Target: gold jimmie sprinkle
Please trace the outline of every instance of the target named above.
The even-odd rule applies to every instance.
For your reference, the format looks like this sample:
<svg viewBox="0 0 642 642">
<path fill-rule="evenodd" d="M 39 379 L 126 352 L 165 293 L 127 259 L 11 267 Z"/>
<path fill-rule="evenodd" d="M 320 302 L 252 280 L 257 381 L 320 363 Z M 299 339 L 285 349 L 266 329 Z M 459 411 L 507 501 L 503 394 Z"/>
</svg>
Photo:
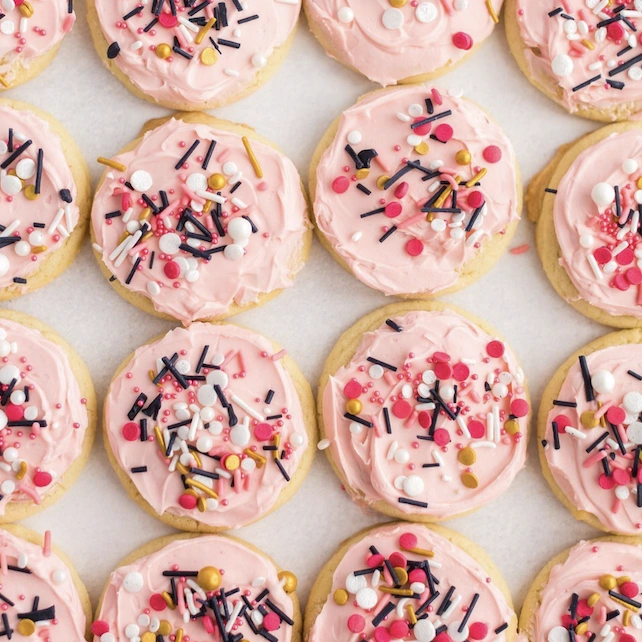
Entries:
<svg viewBox="0 0 642 642">
<path fill-rule="evenodd" d="M 102 157 L 98 157 L 97 160 L 98 163 L 112 168 L 118 171 L 124 172 L 127 168 L 126 166 L 111 159 L 106 158 Z"/>
<path fill-rule="evenodd" d="M 499 18 L 495 10 L 493 5 L 492 0 L 486 0 L 485 4 L 493 22 L 496 24 L 499 22 Z"/>
<path fill-rule="evenodd" d="M 253 151 L 249 139 L 243 135 L 242 141 L 253 168 L 256 175 L 259 179 L 263 178 L 263 173 L 260 165 Z"/>
</svg>

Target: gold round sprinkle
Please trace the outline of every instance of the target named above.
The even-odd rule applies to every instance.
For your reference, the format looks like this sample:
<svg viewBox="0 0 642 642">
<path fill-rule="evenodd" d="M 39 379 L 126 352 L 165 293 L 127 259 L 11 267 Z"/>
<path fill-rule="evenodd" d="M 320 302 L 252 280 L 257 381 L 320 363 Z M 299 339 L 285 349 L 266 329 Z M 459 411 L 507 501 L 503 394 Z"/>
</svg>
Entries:
<svg viewBox="0 0 642 642">
<path fill-rule="evenodd" d="M 636 185 L 639 189 L 642 189 L 642 176 L 637 180 Z"/>
<path fill-rule="evenodd" d="M 475 463 L 476 459 L 476 454 L 474 450 L 470 447 L 466 447 L 459 451 L 457 456 L 460 463 L 466 466 L 470 466 Z"/>
<path fill-rule="evenodd" d="M 605 574 L 600 577 L 599 581 L 600 587 L 606 590 L 613 590 L 617 585 L 617 581 L 615 577 L 609 574 Z"/>
<path fill-rule="evenodd" d="M 22 480 L 25 476 L 27 472 L 28 468 L 27 463 L 23 460 L 20 464 L 18 472 L 16 473 L 16 477 L 18 480 Z"/>
<path fill-rule="evenodd" d="M 425 155 L 429 150 L 429 145 L 424 141 L 422 141 L 422 142 L 414 147 L 415 152 L 420 155 Z"/>
<path fill-rule="evenodd" d="M 456 163 L 460 165 L 466 165 L 470 164 L 472 158 L 470 152 L 467 150 L 463 149 L 458 151 L 455 157 Z"/>
<path fill-rule="evenodd" d="M 406 570 L 404 568 L 400 567 L 394 567 L 394 571 L 399 581 L 399 584 L 403 586 L 404 585 L 408 582 L 408 574 Z"/>
<path fill-rule="evenodd" d="M 238 469 L 240 465 L 240 459 L 237 455 L 233 454 L 226 457 L 224 461 L 224 465 L 227 471 L 234 471 Z"/>
<path fill-rule="evenodd" d="M 169 636 L 172 630 L 172 627 L 169 621 L 165 620 L 162 620 L 159 625 L 158 634 L 162 636 Z"/>
<path fill-rule="evenodd" d="M 362 180 L 368 177 L 369 173 L 369 169 L 365 168 L 364 168 L 357 170 L 355 174 L 357 179 Z"/>
<path fill-rule="evenodd" d="M 582 412 L 580 419 L 581 423 L 585 428 L 590 429 L 595 427 L 599 424 L 599 420 L 595 419 L 595 412 L 590 410 Z"/>
<path fill-rule="evenodd" d="M 197 575 L 197 582 L 200 587 L 207 591 L 211 591 L 215 590 L 220 586 L 221 578 L 220 572 L 217 568 L 210 566 L 201 568 Z"/>
<path fill-rule="evenodd" d="M 206 499 L 202 496 L 200 496 L 197 501 L 197 509 L 202 513 L 206 511 L 207 504 L 206 503 Z"/>
<path fill-rule="evenodd" d="M 519 431 L 519 424 L 517 420 L 513 419 L 509 419 L 504 423 L 504 428 L 508 434 L 513 435 L 517 434 Z"/>
<path fill-rule="evenodd" d="M 162 59 L 165 59 L 171 56 L 172 50 L 171 45 L 164 43 L 160 43 L 162 44 L 157 45 L 155 50 L 156 56 Z"/>
<path fill-rule="evenodd" d="M 203 49 L 200 56 L 200 59 L 203 64 L 207 66 L 210 66 L 215 64 L 218 58 L 217 52 L 211 47 L 206 47 L 208 48 Z"/>
<path fill-rule="evenodd" d="M 155 642 L 156 640 L 156 635 L 150 631 L 146 631 L 141 637 L 141 642 Z"/>
<path fill-rule="evenodd" d="M 587 622 L 583 622 L 579 624 L 578 624 L 575 629 L 575 633 L 578 635 L 584 635 L 588 630 L 588 624 Z"/>
<path fill-rule="evenodd" d="M 621 586 L 626 583 L 631 581 L 631 577 L 629 576 L 622 576 L 617 578 L 617 585 L 620 586 Z"/>
<path fill-rule="evenodd" d="M 20 620 L 17 627 L 18 632 L 22 635 L 26 637 L 32 636 L 36 629 L 35 623 L 31 620 L 26 618 Z"/>
<path fill-rule="evenodd" d="M 386 175 L 382 175 L 377 179 L 376 183 L 377 187 L 381 190 L 383 190 L 385 185 L 389 179 L 390 177 Z"/>
<path fill-rule="evenodd" d="M 208 179 L 208 186 L 212 189 L 216 190 L 220 190 L 224 188 L 226 184 L 226 180 L 224 176 L 220 173 L 216 173 L 211 175 Z"/>
<path fill-rule="evenodd" d="M 349 596 L 346 590 L 342 589 L 337 589 L 334 593 L 333 597 L 334 601 L 337 605 L 344 605 L 348 602 Z"/>
<path fill-rule="evenodd" d="M 292 572 L 288 571 L 281 571 L 278 575 L 278 579 L 283 582 L 283 588 L 286 593 L 289 594 L 295 591 L 297 587 L 298 581 L 296 576 Z"/>
<path fill-rule="evenodd" d="M 393 7 L 398 8 L 400 8 L 406 5 L 407 1 L 408 0 L 389 0 L 389 4 Z"/>
<path fill-rule="evenodd" d="M 27 185 L 24 190 L 24 196 L 29 200 L 36 200 L 39 196 L 40 195 L 35 192 L 35 185 Z"/>
<path fill-rule="evenodd" d="M 20 12 L 26 17 L 29 18 L 33 16 L 34 11 L 32 6 L 27 2 L 23 2 L 19 7 Z"/>
<path fill-rule="evenodd" d="M 594 607 L 600 600 L 600 594 L 598 593 L 592 593 L 587 599 L 587 603 L 589 607 Z"/>
<path fill-rule="evenodd" d="M 479 483 L 478 479 L 474 473 L 466 472 L 461 475 L 461 480 L 465 487 L 472 489 L 478 488 Z"/>
<path fill-rule="evenodd" d="M 349 399 L 346 404 L 346 408 L 347 412 L 354 415 L 358 415 L 362 408 L 362 402 L 358 399 Z"/>
</svg>

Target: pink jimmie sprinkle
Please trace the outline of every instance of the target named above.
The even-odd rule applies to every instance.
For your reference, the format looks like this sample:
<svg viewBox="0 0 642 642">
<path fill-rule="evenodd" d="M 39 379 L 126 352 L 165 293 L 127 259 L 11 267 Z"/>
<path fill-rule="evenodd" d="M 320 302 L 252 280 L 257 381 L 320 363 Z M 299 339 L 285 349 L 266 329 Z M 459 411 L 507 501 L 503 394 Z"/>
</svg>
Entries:
<svg viewBox="0 0 642 642">
<path fill-rule="evenodd" d="M 273 361 L 277 361 L 287 355 L 287 349 L 283 349 L 278 352 L 274 354 L 271 358 Z"/>
<path fill-rule="evenodd" d="M 518 255 L 523 254 L 529 251 L 530 247 L 530 245 L 528 244 L 524 244 L 510 249 L 510 253 L 514 255 Z"/>
<path fill-rule="evenodd" d="M 51 553 L 51 531 L 47 530 L 44 534 L 43 549 L 43 554 L 45 557 L 49 557 Z"/>
</svg>

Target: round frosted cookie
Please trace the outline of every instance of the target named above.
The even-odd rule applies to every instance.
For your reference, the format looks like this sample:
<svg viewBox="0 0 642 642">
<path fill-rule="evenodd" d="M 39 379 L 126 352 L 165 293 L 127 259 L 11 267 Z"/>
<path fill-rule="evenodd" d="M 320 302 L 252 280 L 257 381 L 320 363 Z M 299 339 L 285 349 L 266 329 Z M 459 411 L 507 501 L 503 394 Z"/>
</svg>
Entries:
<svg viewBox="0 0 642 642">
<path fill-rule="evenodd" d="M 638 38 L 642 5 L 638 2 L 610 3 L 603 0 L 581 0 L 530 2 L 526 0 L 507 0 L 505 14 L 506 31 L 510 48 L 522 71 L 533 85 L 572 114 L 604 122 L 623 121 L 635 117 L 642 108 L 642 70 L 639 64 L 642 53 L 642 47 Z"/>
<path fill-rule="evenodd" d="M 214 2 L 159 0 L 141 4 L 135 0 L 93 0 L 88 3 L 88 19 L 95 46 L 105 65 L 134 95 L 173 109 L 189 111 L 214 109 L 248 95 L 271 77 L 286 56 L 294 36 L 302 0 L 260 0 L 250 3 L 244 0 Z"/>
<path fill-rule="evenodd" d="M 48 66 L 55 56 L 63 38 L 73 27 L 76 17 L 73 7 L 73 0 L 3 0 L 0 6 L 1 21 L 0 26 L 0 91 L 17 86 L 35 77 Z"/>
<path fill-rule="evenodd" d="M 540 459 L 544 474 L 555 494 L 576 518 L 604 531 L 626 534 L 639 534 L 642 528 L 642 474 L 639 457 L 642 447 L 642 376 L 640 364 L 642 357 L 642 332 L 635 329 L 608 334 L 586 345 L 568 359 L 553 376 L 544 393 L 538 417 L 538 437 L 540 444 Z"/>
<path fill-rule="evenodd" d="M 393 517 L 428 522 L 455 517 L 479 508 L 505 491 L 525 462 L 530 408 L 524 377 L 511 350 L 498 338 L 494 330 L 472 317 L 442 304 L 413 301 L 386 306 L 366 316 L 344 333 L 327 359 L 319 385 L 318 409 L 323 442 L 332 465 L 352 499 Z"/>
<path fill-rule="evenodd" d="M 429 297 L 463 288 L 491 268 L 509 244 L 518 224 L 522 198 L 521 183 L 512 146 L 497 124 L 470 101 L 421 86 L 376 91 L 365 95 L 334 122 L 317 147 L 310 169 L 310 189 L 319 239 L 337 261 L 363 283 L 388 295 Z"/>
<path fill-rule="evenodd" d="M 112 159 L 98 159 L 109 166 L 103 175 L 94 198 L 92 213 L 92 237 L 99 264 L 119 294 L 144 311 L 187 324 L 194 321 L 223 318 L 265 302 L 293 283 L 293 276 L 301 269 L 308 256 L 312 229 L 307 217 L 307 203 L 298 172 L 291 161 L 251 129 L 202 114 L 178 114 L 172 118 L 149 121 L 139 137 Z"/>
<path fill-rule="evenodd" d="M 126 359 L 113 379 L 106 399 L 104 415 L 105 442 L 110 460 L 129 494 L 150 513 L 174 527 L 186 530 L 215 532 L 238 527 L 256 520 L 280 506 L 294 494 L 309 471 L 315 451 L 316 426 L 312 393 L 302 373 L 285 351 L 257 333 L 233 325 L 194 323 L 187 329 L 179 327 L 141 347 Z"/>
<path fill-rule="evenodd" d="M 0 467 L 0 524 L 21 520 L 49 506 L 59 499 L 78 477 L 87 460 L 95 436 L 96 422 L 96 399 L 89 372 L 80 358 L 69 344 L 40 321 L 18 312 L 2 311 L 0 315 Z"/>
<path fill-rule="evenodd" d="M 514 642 L 517 620 L 508 589 L 499 571 L 483 549 L 457 533 L 445 528 L 403 523 L 390 523 L 362 531 L 345 541 L 321 570 L 311 592 L 305 615 L 305 638 L 307 642 L 351 642 L 362 639 L 379 641 L 412 640 L 419 642 L 444 642 L 483 641 Z"/>
<path fill-rule="evenodd" d="M 587 541 L 582 541 L 553 558 L 536 577 L 526 596 L 519 619 L 520 638 L 523 634 L 528 642 L 566 642 L 570 639 L 622 640 L 622 642 L 632 642 L 640 638 L 640 583 L 642 579 L 642 551 L 640 538 L 610 536 Z"/>
<path fill-rule="evenodd" d="M 84 642 L 92 614 L 90 600 L 85 587 L 69 559 L 61 552 L 51 546 L 51 533 L 47 532 L 44 537 L 37 533 L 17 525 L 9 525 L 0 529 L 0 562 L 2 569 L 2 614 L 0 622 L 0 636 L 16 640 L 39 639 L 54 642 Z"/>
<path fill-rule="evenodd" d="M 537 222 L 536 238 L 537 248 L 547 276 L 558 293 L 581 313 L 603 324 L 619 327 L 633 327 L 642 325 L 642 254 L 640 213 L 642 209 L 642 123 L 619 123 L 605 127 L 561 148 L 549 164 L 533 179 L 527 194 L 528 217 Z"/>
<path fill-rule="evenodd" d="M 79 251 L 88 227 L 90 196 L 90 181 L 87 168 L 80 151 L 65 129 L 50 115 L 25 103 L 11 100 L 0 100 L 0 243 L 0 300 L 7 300 L 37 289 L 57 277 L 72 263 Z"/>
<path fill-rule="evenodd" d="M 253 546 L 238 539 L 225 536 L 175 535 L 154 540 L 128 556 L 111 575 L 102 596 L 92 628 L 95 642 L 114 640 L 137 639 L 143 642 L 155 642 L 160 638 L 180 642 L 185 639 L 260 642 L 301 642 L 302 619 L 296 592 L 297 579 L 291 572 L 281 570 L 269 557 Z"/>
<path fill-rule="evenodd" d="M 488 0 L 470 3 L 466 0 L 420 0 L 413 2 L 400 0 L 304 0 L 304 8 L 311 30 L 331 57 L 383 86 L 412 82 L 426 82 L 451 70 L 473 53 L 492 32 L 497 22 L 503 0 Z"/>
</svg>

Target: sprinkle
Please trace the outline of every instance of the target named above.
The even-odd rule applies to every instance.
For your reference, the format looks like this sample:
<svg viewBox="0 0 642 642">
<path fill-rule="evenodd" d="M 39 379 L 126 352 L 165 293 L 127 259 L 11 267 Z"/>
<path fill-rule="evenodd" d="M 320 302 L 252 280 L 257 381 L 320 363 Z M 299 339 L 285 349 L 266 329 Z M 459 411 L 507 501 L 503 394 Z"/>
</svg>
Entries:
<svg viewBox="0 0 642 642">
<path fill-rule="evenodd" d="M 116 161 L 106 158 L 102 157 L 98 157 L 97 160 L 98 163 L 112 168 L 118 171 L 123 172 L 127 170 L 126 166 Z"/>
<path fill-rule="evenodd" d="M 245 136 L 242 136 L 242 141 L 249 159 L 254 170 L 256 177 L 260 179 L 264 177 L 261 167 L 257 158 L 251 146 L 249 139 Z"/>
</svg>

